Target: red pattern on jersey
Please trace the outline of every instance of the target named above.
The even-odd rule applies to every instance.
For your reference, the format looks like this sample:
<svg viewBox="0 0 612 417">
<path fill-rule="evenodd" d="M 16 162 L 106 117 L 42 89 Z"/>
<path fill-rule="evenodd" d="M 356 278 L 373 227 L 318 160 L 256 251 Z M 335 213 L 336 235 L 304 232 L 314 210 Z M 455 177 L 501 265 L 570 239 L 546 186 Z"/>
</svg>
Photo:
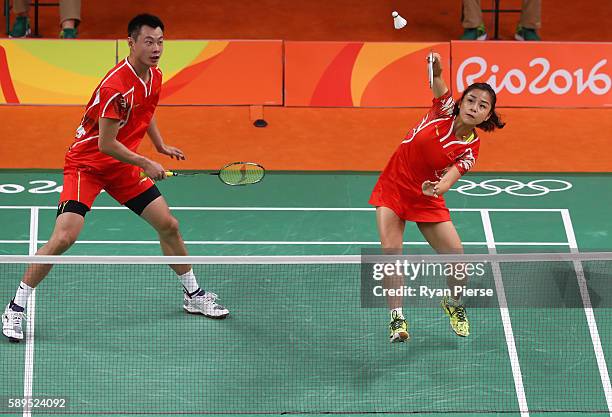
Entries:
<svg viewBox="0 0 612 417">
<path fill-rule="evenodd" d="M 96 88 L 86 108 L 82 121 L 76 132 L 75 139 L 66 155 L 66 165 L 72 165 L 85 166 L 100 170 L 123 163 L 110 156 L 102 153 L 98 149 L 99 126 L 99 118 L 103 117 L 120 120 L 118 133 L 116 139 L 135 153 L 147 130 L 158 102 L 162 83 L 162 72 L 157 68 L 149 68 L 150 80 L 146 83 L 140 79 L 126 58 L 108 72 L 104 78 Z"/>
<path fill-rule="evenodd" d="M 441 97 L 433 100 L 433 105 L 420 123 L 408 134 L 392 156 L 379 178 L 369 201 L 371 205 L 390 207 L 401 219 L 418 222 L 438 222 L 451 220 L 443 197 L 436 198 L 423 195 L 421 186 L 425 180 L 438 181 L 450 166 L 455 165 L 462 175 L 472 168 L 478 156 L 480 141 L 476 135 L 470 142 L 459 140 L 452 132 L 455 118 L 452 114 L 454 103 L 451 94 L 448 92 Z"/>
</svg>

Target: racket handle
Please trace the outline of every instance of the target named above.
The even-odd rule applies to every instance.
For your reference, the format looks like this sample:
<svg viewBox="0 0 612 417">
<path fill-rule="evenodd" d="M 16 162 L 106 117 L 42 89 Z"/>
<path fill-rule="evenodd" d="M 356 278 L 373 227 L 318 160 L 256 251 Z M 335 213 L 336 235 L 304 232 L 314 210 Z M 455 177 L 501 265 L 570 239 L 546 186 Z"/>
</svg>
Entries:
<svg viewBox="0 0 612 417">
<path fill-rule="evenodd" d="M 167 177 L 171 177 L 179 175 L 178 174 L 172 171 L 165 171 Z M 140 174 L 140 178 L 146 178 L 148 177 L 144 171 L 141 171 Z"/>
</svg>

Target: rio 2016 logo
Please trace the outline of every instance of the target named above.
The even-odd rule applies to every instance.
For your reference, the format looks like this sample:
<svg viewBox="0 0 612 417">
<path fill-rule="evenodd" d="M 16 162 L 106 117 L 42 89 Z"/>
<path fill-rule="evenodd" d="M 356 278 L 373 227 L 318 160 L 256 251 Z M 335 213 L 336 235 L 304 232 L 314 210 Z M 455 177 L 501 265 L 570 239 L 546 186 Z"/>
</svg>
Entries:
<svg viewBox="0 0 612 417">
<path fill-rule="evenodd" d="M 466 87 L 490 74 L 484 81 L 492 86 L 496 93 L 503 91 L 516 95 L 525 93 L 526 88 L 530 94 L 539 95 L 549 92 L 558 95 L 568 94 L 573 89 L 576 94 L 581 95 L 587 90 L 596 95 L 605 95 L 610 91 L 612 84 L 610 76 L 600 70 L 607 64 L 607 59 L 601 59 L 590 69 L 581 68 L 571 72 L 563 68 L 558 68 L 551 72 L 552 68 L 549 60 L 542 57 L 532 59 L 529 63 L 529 68 L 534 68 L 539 72 L 537 76 L 529 81 L 527 76 L 523 70 L 516 68 L 511 69 L 504 73 L 500 72 L 500 66 L 495 64 L 490 66 L 484 57 L 474 56 L 464 60 L 459 66 L 456 75 L 456 85 L 459 92 L 464 91 Z"/>
</svg>

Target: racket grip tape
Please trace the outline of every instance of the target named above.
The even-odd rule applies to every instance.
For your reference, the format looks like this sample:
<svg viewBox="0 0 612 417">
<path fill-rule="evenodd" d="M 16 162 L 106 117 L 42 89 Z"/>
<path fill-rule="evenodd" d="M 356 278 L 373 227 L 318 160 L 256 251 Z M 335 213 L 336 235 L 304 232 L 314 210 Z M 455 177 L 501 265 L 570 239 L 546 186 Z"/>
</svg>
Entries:
<svg viewBox="0 0 612 417">
<path fill-rule="evenodd" d="M 172 171 L 165 171 L 167 177 L 171 177 L 176 176 L 178 175 Z M 148 177 L 146 173 L 143 171 L 141 171 L 140 174 L 140 178 L 146 178 Z"/>
</svg>

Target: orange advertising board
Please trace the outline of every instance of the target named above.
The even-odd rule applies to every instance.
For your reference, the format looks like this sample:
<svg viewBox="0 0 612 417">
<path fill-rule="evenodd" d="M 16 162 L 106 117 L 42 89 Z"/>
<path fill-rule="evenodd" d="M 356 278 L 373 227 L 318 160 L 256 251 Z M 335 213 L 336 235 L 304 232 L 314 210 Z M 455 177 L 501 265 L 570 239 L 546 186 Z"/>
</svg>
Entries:
<svg viewBox="0 0 612 417">
<path fill-rule="evenodd" d="M 445 70 L 444 77 L 450 82 L 450 43 L 394 43 L 372 42 L 285 42 L 285 106 L 339 107 L 428 107 L 431 103 L 431 92 L 428 87 L 426 57 L 432 49 L 442 55 Z"/>
<path fill-rule="evenodd" d="M 164 42 L 164 50 L 159 66 L 165 75 L 160 100 L 161 105 L 282 105 L 283 100 L 282 93 L 283 62 L 282 57 L 282 41 L 278 40 L 170 40 Z M 120 60 L 130 53 L 125 41 L 118 40 L 118 55 Z"/>
<path fill-rule="evenodd" d="M 167 41 L 160 66 L 165 76 L 160 105 L 275 105 L 325 107 L 429 107 L 432 94 L 428 87 L 425 59 L 431 49 L 442 54 L 445 80 L 458 95 L 470 84 L 477 81 L 489 82 L 498 93 L 498 105 L 502 107 L 604 108 L 612 106 L 612 43 L 490 42 L 399 43 L 371 42 L 291 42 L 258 40 L 188 41 Z M 0 39 L 0 104 L 85 104 L 97 84 L 109 69 L 129 52 L 125 41 L 95 41 L 81 40 L 69 43 L 58 40 L 26 40 Z"/>
<path fill-rule="evenodd" d="M 469 85 L 475 82 L 488 82 L 498 94 L 498 105 L 510 107 L 612 107 L 612 65 L 609 61 L 612 56 L 612 43 L 564 43 L 542 42 L 478 42 L 452 41 L 451 46 L 452 53 L 453 85 L 455 92 L 460 93 Z"/>
<path fill-rule="evenodd" d="M 160 103 L 172 105 L 283 105 L 283 74 L 282 41 L 269 40 L 234 40 L 214 41 L 199 40 L 195 41 L 167 41 L 160 65 L 165 77 Z M 106 40 L 102 41 L 80 40 L 74 41 L 31 39 L 1 39 L 0 44 L 0 104 L 84 105 L 89 99 L 94 89 L 108 71 L 116 64 L 117 54 L 121 60 L 130 53 L 126 41 Z"/>
<path fill-rule="evenodd" d="M 84 105 L 89 100 L 92 92 L 108 70 L 116 64 L 116 42 L 108 40 L 81 40 L 73 42 L 62 40 L 40 39 L 0 39 L 0 104 Z"/>
</svg>

